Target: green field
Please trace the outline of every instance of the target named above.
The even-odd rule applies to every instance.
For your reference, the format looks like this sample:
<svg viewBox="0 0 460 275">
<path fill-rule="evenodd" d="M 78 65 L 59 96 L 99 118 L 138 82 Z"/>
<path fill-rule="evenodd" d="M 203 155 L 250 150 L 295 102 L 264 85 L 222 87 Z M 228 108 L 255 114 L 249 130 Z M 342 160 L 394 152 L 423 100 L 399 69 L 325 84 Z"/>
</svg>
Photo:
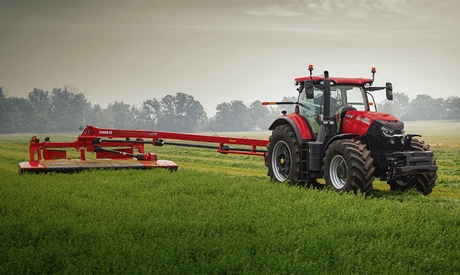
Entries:
<svg viewBox="0 0 460 275">
<path fill-rule="evenodd" d="M 28 142 L 31 135 L 0 135 L 0 274 L 70 273 L 75 274 L 197 274 L 412 274 L 460 274 L 460 121 L 406 122 L 406 132 L 423 134 L 422 139 L 431 144 L 439 167 L 437 185 L 428 197 L 413 191 L 402 193 L 390 192 L 386 183 L 375 181 L 373 194 L 369 197 L 289 186 L 269 181 L 263 158 L 235 155 L 220 155 L 211 150 L 168 146 L 148 149 L 157 153 L 160 159 L 169 159 L 179 164 L 179 171 L 153 170 L 87 171 L 75 174 L 17 175 L 17 163 L 28 159 Z M 268 138 L 269 132 L 225 133 L 224 135 Z M 53 141 L 76 139 L 77 134 L 49 135 Z"/>
</svg>

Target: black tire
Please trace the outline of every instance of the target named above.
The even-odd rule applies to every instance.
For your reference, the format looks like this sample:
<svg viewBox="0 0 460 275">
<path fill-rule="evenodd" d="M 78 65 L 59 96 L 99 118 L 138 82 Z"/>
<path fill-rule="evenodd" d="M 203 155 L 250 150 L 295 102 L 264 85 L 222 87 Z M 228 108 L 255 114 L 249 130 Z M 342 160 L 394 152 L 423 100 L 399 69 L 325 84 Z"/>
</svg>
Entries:
<svg viewBox="0 0 460 275">
<path fill-rule="evenodd" d="M 274 129 L 269 139 L 269 143 L 267 146 L 268 151 L 267 154 L 267 159 L 268 175 L 273 180 L 280 182 L 289 181 L 290 184 L 296 184 L 300 180 L 301 150 L 294 131 L 290 125 L 280 125 Z"/>
<path fill-rule="evenodd" d="M 370 155 L 370 152 L 362 142 L 345 139 L 332 142 L 326 151 L 324 159 L 323 158 L 324 164 L 323 168 L 326 187 L 333 189 L 339 192 L 349 192 L 359 190 L 367 195 L 374 189 L 372 183 L 374 179 L 373 172 L 374 174 L 373 160 Z"/>
<path fill-rule="evenodd" d="M 437 176 L 437 172 L 433 172 L 429 173 L 416 175 L 412 177 L 408 177 L 405 179 L 394 180 L 388 181 L 391 191 L 405 191 L 415 187 L 418 191 L 426 195 L 430 194 L 436 183 Z M 411 143 L 411 150 L 416 151 L 430 151 L 430 145 L 423 142 L 425 141 L 420 141 L 417 139 L 413 139 Z M 434 165 L 436 165 L 436 159 L 433 155 L 431 162 Z"/>
</svg>

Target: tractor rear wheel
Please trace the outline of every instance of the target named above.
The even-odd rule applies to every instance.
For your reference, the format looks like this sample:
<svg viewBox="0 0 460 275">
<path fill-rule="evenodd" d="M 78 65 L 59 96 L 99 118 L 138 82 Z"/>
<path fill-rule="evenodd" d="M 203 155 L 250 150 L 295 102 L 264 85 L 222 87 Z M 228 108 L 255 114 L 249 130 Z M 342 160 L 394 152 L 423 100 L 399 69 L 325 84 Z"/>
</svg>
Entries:
<svg viewBox="0 0 460 275">
<path fill-rule="evenodd" d="M 279 182 L 283 182 L 288 180 L 291 184 L 296 184 L 300 178 L 300 171 L 301 159 L 300 146 L 297 140 L 296 135 L 291 126 L 287 125 L 281 125 L 274 129 L 269 139 L 267 158 L 268 175 L 270 178 Z"/>
<path fill-rule="evenodd" d="M 332 142 L 326 151 L 324 159 L 323 158 L 324 164 L 323 169 L 326 186 L 339 192 L 349 192 L 359 190 L 368 195 L 373 189 L 372 183 L 374 179 L 373 172 L 374 174 L 373 160 L 370 155 L 370 152 L 362 142 L 345 139 Z"/>
<path fill-rule="evenodd" d="M 436 184 L 437 172 L 430 172 L 432 173 L 420 174 L 410 177 L 405 178 L 407 179 L 392 180 L 388 181 L 391 191 L 405 191 L 410 189 L 414 187 L 420 192 L 421 192 L 425 195 L 431 194 L 432 190 Z M 413 139 L 411 143 L 411 150 L 416 151 L 430 151 L 430 145 L 423 142 L 425 141 L 420 141 L 417 139 Z M 436 159 L 433 155 L 431 161 L 432 165 L 436 165 Z"/>
</svg>

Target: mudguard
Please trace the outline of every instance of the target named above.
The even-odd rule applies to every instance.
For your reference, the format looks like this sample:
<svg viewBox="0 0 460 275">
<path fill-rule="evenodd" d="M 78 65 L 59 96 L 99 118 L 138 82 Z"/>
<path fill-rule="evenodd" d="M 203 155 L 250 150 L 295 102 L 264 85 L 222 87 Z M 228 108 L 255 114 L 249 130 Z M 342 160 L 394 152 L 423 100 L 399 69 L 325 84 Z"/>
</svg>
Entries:
<svg viewBox="0 0 460 275">
<path fill-rule="evenodd" d="M 323 153 L 323 157 L 325 154 L 325 152 L 331 143 L 337 140 L 344 139 L 358 138 L 360 136 L 356 134 L 337 134 L 339 135 L 335 135 L 329 140 L 324 148 Z"/>
<path fill-rule="evenodd" d="M 273 130 L 277 127 L 281 125 L 288 124 L 292 127 L 296 135 L 297 139 L 300 143 L 304 141 L 311 140 L 313 139 L 312 134 L 312 132 L 310 127 L 304 118 L 300 115 L 296 113 L 292 113 L 290 114 L 281 116 L 273 122 L 269 128 L 269 130 Z"/>
</svg>

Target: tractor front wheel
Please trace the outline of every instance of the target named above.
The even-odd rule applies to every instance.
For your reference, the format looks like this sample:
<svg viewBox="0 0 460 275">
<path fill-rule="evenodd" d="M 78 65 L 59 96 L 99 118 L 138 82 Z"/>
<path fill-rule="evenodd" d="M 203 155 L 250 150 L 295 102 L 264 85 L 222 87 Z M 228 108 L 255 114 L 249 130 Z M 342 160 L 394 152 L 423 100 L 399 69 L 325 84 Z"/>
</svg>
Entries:
<svg viewBox="0 0 460 275">
<path fill-rule="evenodd" d="M 301 162 L 300 147 L 293 129 L 288 125 L 281 125 L 274 129 L 269 139 L 267 158 L 268 176 L 273 179 L 279 182 L 283 182 L 288 180 L 292 185 L 298 182 L 300 178 L 300 168 Z"/>
<path fill-rule="evenodd" d="M 421 174 L 415 175 L 411 177 L 408 177 L 404 179 L 392 180 L 388 181 L 391 191 L 405 191 L 414 187 L 420 192 L 421 192 L 425 195 L 431 194 L 432 190 L 436 184 L 435 182 L 437 177 L 437 172 L 430 172 L 432 173 Z M 419 139 L 413 139 L 411 142 L 411 150 L 416 151 L 430 151 L 430 146 L 422 141 L 417 140 Z M 431 163 L 436 166 L 436 158 L 432 155 Z"/>
<path fill-rule="evenodd" d="M 326 151 L 324 159 L 323 158 L 324 164 L 323 169 L 326 186 L 339 192 L 349 192 L 359 190 L 368 195 L 373 189 L 372 183 L 374 179 L 373 173 L 375 168 L 372 166 L 373 160 L 370 155 L 370 151 L 366 147 L 361 141 L 356 141 L 346 139 L 332 142 Z"/>
</svg>

